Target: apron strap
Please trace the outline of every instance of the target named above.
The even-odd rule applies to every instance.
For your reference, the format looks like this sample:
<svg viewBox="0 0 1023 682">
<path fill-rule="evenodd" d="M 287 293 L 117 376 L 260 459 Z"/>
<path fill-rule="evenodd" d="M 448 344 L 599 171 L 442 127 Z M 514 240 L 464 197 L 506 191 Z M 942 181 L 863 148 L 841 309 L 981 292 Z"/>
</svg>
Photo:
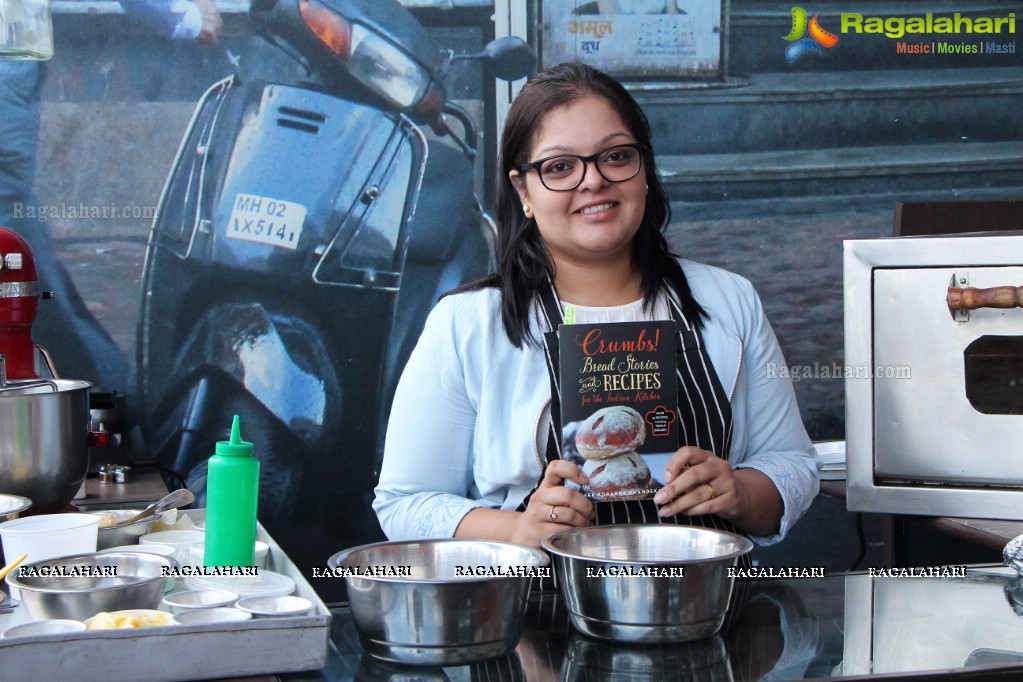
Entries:
<svg viewBox="0 0 1023 682">
<path fill-rule="evenodd" d="M 546 449 L 544 455 L 547 463 L 561 458 L 562 436 L 561 430 L 560 391 L 560 371 L 558 337 L 558 327 L 563 321 L 563 311 L 552 282 L 548 279 L 547 286 L 540 290 L 538 312 L 541 322 L 546 324 L 548 331 L 543 334 L 544 339 L 543 347 L 550 383 L 552 399 L 550 403 L 550 423 Z M 542 481 L 544 475 L 542 471 L 536 485 L 519 505 L 518 511 L 524 511 L 533 493 Z"/>
</svg>

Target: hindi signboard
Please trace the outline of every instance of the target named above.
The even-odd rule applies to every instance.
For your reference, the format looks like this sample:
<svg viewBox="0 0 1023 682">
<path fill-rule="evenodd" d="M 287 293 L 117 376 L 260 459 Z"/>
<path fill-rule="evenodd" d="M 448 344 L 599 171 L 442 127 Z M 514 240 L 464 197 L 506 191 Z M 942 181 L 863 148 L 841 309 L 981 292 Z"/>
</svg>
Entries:
<svg viewBox="0 0 1023 682">
<path fill-rule="evenodd" d="M 542 60 L 545 67 L 566 61 L 581 61 L 619 77 L 680 77 L 700 79 L 718 78 L 721 70 L 723 3 L 703 0 L 602 0 L 591 2 L 580 0 L 543 0 Z"/>
</svg>

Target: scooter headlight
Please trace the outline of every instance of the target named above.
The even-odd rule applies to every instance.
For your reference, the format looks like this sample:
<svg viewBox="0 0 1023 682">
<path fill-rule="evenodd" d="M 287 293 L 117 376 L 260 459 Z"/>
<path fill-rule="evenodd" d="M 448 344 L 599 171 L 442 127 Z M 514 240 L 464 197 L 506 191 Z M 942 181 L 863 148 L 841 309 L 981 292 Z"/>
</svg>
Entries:
<svg viewBox="0 0 1023 682">
<path fill-rule="evenodd" d="M 318 38 L 333 52 L 346 61 L 349 73 L 380 96 L 390 101 L 402 109 L 413 109 L 419 104 L 429 90 L 431 80 L 429 72 L 400 48 L 365 26 L 350 22 L 316 0 L 301 0 L 299 7 L 303 20 Z"/>
<path fill-rule="evenodd" d="M 411 108 L 418 104 L 429 86 L 430 77 L 427 71 L 400 49 L 377 34 L 359 25 L 354 25 L 352 31 L 352 53 L 349 65 L 350 72 L 362 82 L 403 109 Z"/>
</svg>

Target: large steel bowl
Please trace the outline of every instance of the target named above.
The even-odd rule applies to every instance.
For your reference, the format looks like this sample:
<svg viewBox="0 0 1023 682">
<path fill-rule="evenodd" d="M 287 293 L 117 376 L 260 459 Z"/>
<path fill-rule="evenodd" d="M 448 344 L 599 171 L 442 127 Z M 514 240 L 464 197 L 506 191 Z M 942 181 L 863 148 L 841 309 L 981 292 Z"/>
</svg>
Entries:
<svg viewBox="0 0 1023 682">
<path fill-rule="evenodd" d="M 158 607 L 164 592 L 166 573 L 176 565 L 172 559 L 155 554 L 110 552 L 82 554 L 45 560 L 22 566 L 6 577 L 9 584 L 20 591 L 20 598 L 34 619 L 68 619 L 84 621 L 97 613 L 130 609 L 154 609 Z M 64 575 L 52 575 L 60 571 Z"/>
<path fill-rule="evenodd" d="M 539 550 L 515 544 L 476 540 L 442 539 L 417 541 L 375 543 L 339 552 L 331 557 L 327 564 L 346 580 L 353 621 L 365 652 L 385 661 L 420 665 L 461 665 L 503 656 L 513 649 L 521 636 L 531 577 L 548 571 L 549 558 Z M 365 575 L 369 569 L 377 575 Z"/>
<path fill-rule="evenodd" d="M 721 629 L 730 600 L 734 581 L 727 569 L 735 566 L 739 557 L 751 551 L 752 543 L 742 536 L 713 529 L 671 525 L 613 525 L 569 529 L 543 540 L 542 547 L 552 555 L 561 591 L 574 626 L 585 634 L 602 639 L 640 643 L 685 642 L 711 636 Z"/>
<path fill-rule="evenodd" d="M 89 397 L 90 382 L 58 379 L 48 383 L 11 381 L 0 389 L 0 477 L 5 493 L 27 497 L 33 502 L 33 512 L 44 513 L 63 511 L 81 487 L 88 467 Z"/>
</svg>

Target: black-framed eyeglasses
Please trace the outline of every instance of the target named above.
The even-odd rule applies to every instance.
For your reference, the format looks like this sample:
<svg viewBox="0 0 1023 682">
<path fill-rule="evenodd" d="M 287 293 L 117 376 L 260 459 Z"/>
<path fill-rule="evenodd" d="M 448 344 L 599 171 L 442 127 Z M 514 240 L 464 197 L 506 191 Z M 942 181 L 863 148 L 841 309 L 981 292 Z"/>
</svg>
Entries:
<svg viewBox="0 0 1023 682">
<path fill-rule="evenodd" d="M 623 182 L 631 179 L 639 173 L 642 167 L 643 152 L 646 146 L 641 143 L 630 143 L 613 146 L 588 156 L 565 154 L 548 157 L 535 161 L 518 165 L 518 169 L 522 174 L 532 169 L 536 170 L 542 184 L 550 191 L 570 191 L 576 189 L 584 180 L 588 163 L 592 160 L 599 174 L 609 182 Z"/>
</svg>

